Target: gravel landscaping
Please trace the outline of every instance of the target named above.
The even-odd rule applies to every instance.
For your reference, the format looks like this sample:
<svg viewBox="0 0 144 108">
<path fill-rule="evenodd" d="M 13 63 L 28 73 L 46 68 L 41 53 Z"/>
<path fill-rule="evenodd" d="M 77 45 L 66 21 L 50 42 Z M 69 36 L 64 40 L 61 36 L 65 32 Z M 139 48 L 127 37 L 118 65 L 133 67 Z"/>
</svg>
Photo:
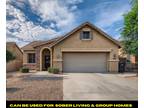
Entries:
<svg viewBox="0 0 144 108">
<path fill-rule="evenodd" d="M 7 100 L 63 100 L 63 77 L 59 75 L 41 75 L 34 73 L 24 73 L 16 72 L 14 73 L 8 73 L 7 76 L 7 89 L 6 87 L 7 93 Z"/>
</svg>

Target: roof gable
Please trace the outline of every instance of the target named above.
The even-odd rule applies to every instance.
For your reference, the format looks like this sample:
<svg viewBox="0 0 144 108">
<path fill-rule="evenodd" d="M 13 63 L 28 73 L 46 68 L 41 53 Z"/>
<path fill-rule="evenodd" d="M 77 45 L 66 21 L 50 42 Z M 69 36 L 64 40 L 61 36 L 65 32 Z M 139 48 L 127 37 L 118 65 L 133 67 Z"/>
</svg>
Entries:
<svg viewBox="0 0 144 108">
<path fill-rule="evenodd" d="M 75 28 L 71 31 L 65 35 L 63 36 L 54 38 L 47 41 L 34 41 L 30 43 L 23 47 L 22 46 L 22 50 L 35 50 L 35 48 L 43 45 L 48 44 L 49 47 L 52 47 L 56 45 L 60 42 L 64 40 L 79 30 L 86 26 L 88 26 L 92 28 L 101 34 L 103 35 L 101 36 L 103 36 L 112 42 L 120 48 L 121 46 L 120 42 L 114 39 L 103 31 L 94 25 L 88 22 L 86 22 L 84 23 L 79 26 Z"/>
<path fill-rule="evenodd" d="M 55 42 L 49 47 L 52 47 L 56 45 L 60 42 L 67 38 L 77 31 L 83 28 L 83 27 L 87 25 L 88 26 L 89 26 L 101 34 L 106 38 L 111 41 L 116 45 L 119 47 L 121 47 L 120 43 L 118 43 L 120 42 L 114 39 L 103 31 L 94 25 L 88 22 L 86 22 L 82 24 L 71 31 Z"/>
<path fill-rule="evenodd" d="M 23 50 L 34 50 L 34 47 L 32 46 L 36 45 L 40 45 L 38 44 L 43 43 L 43 41 L 34 41 L 26 45 L 21 48 Z"/>
<path fill-rule="evenodd" d="M 9 46 L 14 47 L 15 47 L 19 50 L 22 55 L 23 53 L 21 49 L 20 49 L 18 45 L 14 42 L 6 42 L 6 48 L 9 49 Z"/>
</svg>

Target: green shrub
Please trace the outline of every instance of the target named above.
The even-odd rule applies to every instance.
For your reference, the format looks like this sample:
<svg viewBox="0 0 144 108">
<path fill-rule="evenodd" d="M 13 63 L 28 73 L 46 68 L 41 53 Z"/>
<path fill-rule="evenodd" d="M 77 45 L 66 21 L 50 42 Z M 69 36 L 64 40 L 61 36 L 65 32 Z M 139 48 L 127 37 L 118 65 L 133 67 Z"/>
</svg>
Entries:
<svg viewBox="0 0 144 108">
<path fill-rule="evenodd" d="M 29 68 L 23 67 L 19 70 L 23 73 L 28 73 L 29 72 Z"/>
<path fill-rule="evenodd" d="M 8 63 L 10 61 L 14 60 L 16 58 L 13 54 L 13 53 L 8 50 L 6 50 L 6 62 Z"/>
<path fill-rule="evenodd" d="M 52 73 L 57 74 L 59 73 L 59 69 L 58 68 L 50 67 L 48 68 L 48 72 Z"/>
</svg>

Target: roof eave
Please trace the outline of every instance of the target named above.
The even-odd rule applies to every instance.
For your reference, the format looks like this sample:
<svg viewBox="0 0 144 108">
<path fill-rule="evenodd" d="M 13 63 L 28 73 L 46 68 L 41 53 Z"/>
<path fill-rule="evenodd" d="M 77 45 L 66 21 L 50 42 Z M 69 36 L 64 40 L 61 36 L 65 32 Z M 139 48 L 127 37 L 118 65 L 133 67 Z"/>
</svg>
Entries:
<svg viewBox="0 0 144 108">
<path fill-rule="evenodd" d="M 83 26 L 88 25 L 90 26 L 102 34 L 107 38 L 110 40 L 120 48 L 121 48 L 121 47 L 120 43 L 116 40 L 114 39 L 106 33 L 94 25 L 88 22 L 86 22 L 84 23 L 79 26 L 75 28 L 64 36 L 62 37 L 65 37 L 61 39 L 56 42 L 51 46 L 49 47 L 52 47 L 56 45 L 63 40 L 68 37 L 75 32 L 83 27 Z"/>
</svg>

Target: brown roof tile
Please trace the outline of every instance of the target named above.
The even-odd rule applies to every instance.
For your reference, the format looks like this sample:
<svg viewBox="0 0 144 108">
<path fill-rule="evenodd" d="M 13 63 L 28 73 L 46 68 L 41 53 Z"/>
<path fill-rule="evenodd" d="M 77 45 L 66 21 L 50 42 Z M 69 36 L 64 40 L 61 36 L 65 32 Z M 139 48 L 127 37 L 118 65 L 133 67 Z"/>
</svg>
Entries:
<svg viewBox="0 0 144 108">
<path fill-rule="evenodd" d="M 33 46 L 39 44 L 43 42 L 44 41 L 34 41 L 30 43 L 21 48 L 23 50 L 34 50 Z"/>
<path fill-rule="evenodd" d="M 63 37 L 58 37 L 45 41 L 34 41 L 28 44 L 23 47 L 22 46 L 22 50 L 35 50 L 33 49 L 42 45 L 49 44 L 51 44 L 62 38 Z"/>
<path fill-rule="evenodd" d="M 114 39 L 110 36 L 97 27 L 92 24 L 88 22 L 86 22 L 82 24 L 71 31 L 70 32 L 63 36 L 54 38 L 47 41 L 35 41 L 30 43 L 23 47 L 22 46 L 22 50 L 34 50 L 35 47 L 38 47 L 42 45 L 49 44 L 50 48 L 51 47 L 55 45 L 61 41 L 68 37 L 73 33 L 82 28 L 83 26 L 88 25 L 95 29 L 96 30 L 100 33 L 107 38 L 120 47 L 121 47 L 120 43 L 118 43 L 120 42 Z"/>
<path fill-rule="evenodd" d="M 49 40 L 48 41 L 44 41 L 41 43 L 33 46 L 36 47 L 47 44 L 52 44 L 61 39 L 62 38 L 64 37 L 62 35 L 61 37 L 57 37 Z"/>
</svg>

